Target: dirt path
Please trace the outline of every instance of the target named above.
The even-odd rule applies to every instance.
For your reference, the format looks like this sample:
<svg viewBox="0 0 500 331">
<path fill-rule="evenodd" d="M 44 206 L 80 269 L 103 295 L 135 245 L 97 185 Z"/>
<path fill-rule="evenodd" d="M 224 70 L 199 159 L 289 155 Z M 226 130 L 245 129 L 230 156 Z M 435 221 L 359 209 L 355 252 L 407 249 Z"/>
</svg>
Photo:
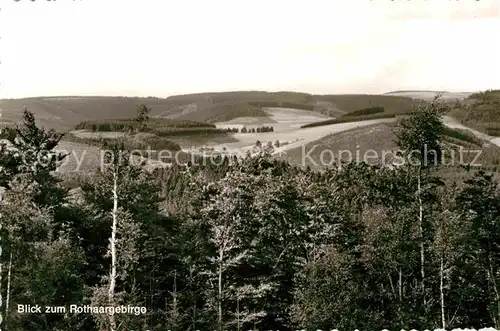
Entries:
<svg viewBox="0 0 500 331">
<path fill-rule="evenodd" d="M 481 132 L 472 128 L 466 126 L 462 124 L 457 120 L 449 116 L 443 116 L 442 120 L 444 125 L 450 127 L 450 128 L 466 130 L 470 132 L 479 138 L 491 142 L 491 143 L 500 147 L 500 137 L 494 137 Z"/>
</svg>

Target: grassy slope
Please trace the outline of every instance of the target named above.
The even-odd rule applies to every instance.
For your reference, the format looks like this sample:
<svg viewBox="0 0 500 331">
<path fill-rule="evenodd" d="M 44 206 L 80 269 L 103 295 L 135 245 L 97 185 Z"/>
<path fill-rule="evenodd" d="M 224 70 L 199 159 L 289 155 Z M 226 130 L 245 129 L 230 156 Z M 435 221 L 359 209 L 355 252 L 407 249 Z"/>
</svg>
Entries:
<svg viewBox="0 0 500 331">
<path fill-rule="evenodd" d="M 457 103 L 453 110 L 452 115 L 462 123 L 484 133 L 494 136 L 500 136 L 500 90 L 491 90 L 472 94 L 463 102 L 459 104 Z"/>
<path fill-rule="evenodd" d="M 66 130 L 83 121 L 91 121 L 118 118 L 128 118 L 134 116 L 138 105 L 145 104 L 152 109 L 151 116 L 210 122 L 226 121 L 240 116 L 263 117 L 268 116 L 258 105 L 264 106 L 265 102 L 279 106 L 292 106 L 301 109 L 310 109 L 331 116 L 337 117 L 363 108 L 380 106 L 384 107 L 387 113 L 400 113 L 410 109 L 413 101 L 409 98 L 383 95 L 313 95 L 304 93 L 288 92 L 240 91 L 236 92 L 204 93 L 173 96 L 168 98 L 108 97 L 47 97 L 16 99 L 6 99 L 0 100 L 0 107 L 2 111 L 2 121 L 20 121 L 24 105 L 36 114 L 37 122 L 47 128 L 54 128 L 60 130 Z"/>
<path fill-rule="evenodd" d="M 321 165 L 321 154 L 323 153 L 324 161 L 328 164 L 331 160 L 331 151 L 335 157 L 340 156 L 348 157 L 345 155 L 340 155 L 338 151 L 346 150 L 350 151 L 355 158 L 356 156 L 356 150 L 359 150 L 361 157 L 369 149 L 380 151 L 384 149 L 392 149 L 396 147 L 392 140 L 394 140 L 390 130 L 392 124 L 382 123 L 384 124 L 376 124 L 360 128 L 356 128 L 342 132 L 333 134 L 300 147 L 287 151 L 286 158 L 290 163 L 314 167 L 314 163 Z M 313 161 L 305 157 L 306 153 Z M 334 165 L 338 162 L 336 159 Z"/>
<path fill-rule="evenodd" d="M 339 133 L 333 134 L 308 144 L 303 147 L 299 147 L 288 151 L 284 157 L 290 162 L 295 164 L 309 166 L 320 169 L 322 168 L 321 155 L 323 152 L 323 159 L 325 163 L 331 162 L 332 151 L 336 159 L 333 163 L 334 166 L 338 164 L 338 158 L 348 159 L 348 150 L 356 161 L 356 153 L 358 150 L 360 163 L 364 161 L 364 155 L 370 156 L 370 153 L 376 153 L 381 159 L 383 155 L 382 151 L 386 151 L 386 157 L 390 158 L 389 151 L 396 150 L 395 137 L 393 130 L 396 123 L 382 123 L 360 128 L 353 129 Z M 449 148 L 462 146 L 466 150 L 481 150 L 482 152 L 476 163 L 483 165 L 486 169 L 496 171 L 500 170 L 500 147 L 490 144 L 485 144 L 470 134 L 459 130 L 446 128 L 445 133 L 445 143 Z M 471 162 L 477 153 L 463 153 L 463 159 L 464 163 Z M 366 163 L 378 163 L 380 159 L 368 158 Z M 451 175 L 454 170 L 450 174 L 448 169 L 441 170 L 446 176 Z M 459 156 L 458 149 L 455 153 L 457 161 Z M 313 161 L 305 157 L 306 153 Z M 375 152 L 365 153 L 370 150 Z M 347 151 L 342 153 L 339 151 Z"/>
</svg>

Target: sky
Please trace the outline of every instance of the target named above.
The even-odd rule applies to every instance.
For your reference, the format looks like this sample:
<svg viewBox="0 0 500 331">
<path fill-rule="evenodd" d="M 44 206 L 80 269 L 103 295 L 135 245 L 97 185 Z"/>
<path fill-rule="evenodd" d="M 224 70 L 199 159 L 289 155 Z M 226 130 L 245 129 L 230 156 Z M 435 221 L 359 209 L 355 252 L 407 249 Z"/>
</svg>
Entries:
<svg viewBox="0 0 500 331">
<path fill-rule="evenodd" d="M 464 92 L 500 88 L 500 0 L 198 0 L 18 0 L 0 0 L 0 98 L 16 98 L 38 96 L 93 95 L 152 96 L 163 97 L 177 94 L 239 90 L 298 91 L 318 94 L 383 93 L 395 90 L 425 89 Z"/>
</svg>

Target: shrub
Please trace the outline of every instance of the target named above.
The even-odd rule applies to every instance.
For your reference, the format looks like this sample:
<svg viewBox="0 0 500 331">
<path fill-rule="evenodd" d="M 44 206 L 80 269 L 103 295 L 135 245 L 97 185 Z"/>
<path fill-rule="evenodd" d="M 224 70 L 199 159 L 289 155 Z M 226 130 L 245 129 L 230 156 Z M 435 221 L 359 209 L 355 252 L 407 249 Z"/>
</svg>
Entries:
<svg viewBox="0 0 500 331">
<path fill-rule="evenodd" d="M 132 119 L 107 119 L 109 120 L 93 121 L 85 121 L 81 122 L 75 126 L 75 130 L 90 130 L 94 132 L 117 131 L 127 131 L 136 127 L 138 123 Z M 155 129 L 168 127 L 169 128 L 215 128 L 217 127 L 213 124 L 195 121 L 159 118 L 150 118 L 148 121 L 148 125 L 149 129 Z"/>
<path fill-rule="evenodd" d="M 371 107 L 365 108 L 358 110 L 354 111 L 343 116 L 343 117 L 354 116 L 362 116 L 375 114 L 379 113 L 383 113 L 385 111 L 384 107 L 380 107 L 376 106 L 378 107 Z"/>
</svg>

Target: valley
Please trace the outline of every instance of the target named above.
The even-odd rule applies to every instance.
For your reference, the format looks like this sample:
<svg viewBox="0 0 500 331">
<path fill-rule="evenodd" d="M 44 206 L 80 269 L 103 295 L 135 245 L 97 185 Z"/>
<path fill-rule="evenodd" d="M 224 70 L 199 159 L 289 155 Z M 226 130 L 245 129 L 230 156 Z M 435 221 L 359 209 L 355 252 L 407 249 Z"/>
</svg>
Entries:
<svg viewBox="0 0 500 331">
<path fill-rule="evenodd" d="M 500 139 L 457 119 L 457 104 L 470 106 L 487 98 L 481 93 L 479 99 L 471 99 L 471 93 L 454 93 L 434 91 L 395 91 L 380 95 L 312 95 L 304 93 L 281 92 L 244 91 L 240 92 L 206 93 L 175 96 L 166 98 L 84 97 L 56 97 L 1 100 L 3 119 L 7 125 L 19 120 L 22 108 L 26 107 L 35 113 L 37 121 L 43 126 L 64 132 L 65 136 L 58 148 L 68 152 L 70 159 L 59 169 L 60 173 L 75 171 L 90 170 L 99 166 L 100 152 L 103 142 L 121 138 L 126 140 L 128 148 L 146 158 L 150 167 L 167 166 L 174 160 L 172 155 L 181 155 L 176 159 L 186 162 L 196 156 L 235 155 L 244 157 L 247 153 L 256 154 L 264 147 L 272 147 L 272 154 L 297 165 L 308 165 L 303 155 L 314 148 L 312 154 L 316 160 L 323 151 L 337 152 L 346 149 L 354 152 L 358 148 L 362 151 L 394 148 L 392 129 L 399 118 L 406 115 L 416 103 L 429 102 L 440 93 L 442 101 L 452 104 L 452 113 L 443 116 L 443 123 L 451 130 L 457 130 L 496 147 L 500 146 Z M 124 129 L 133 122 L 134 113 L 138 103 L 146 105 L 150 110 L 148 129 L 143 132 L 128 132 Z M 162 150 L 167 152 L 167 158 L 158 155 Z M 496 164 L 496 156 L 487 159 Z"/>
</svg>

